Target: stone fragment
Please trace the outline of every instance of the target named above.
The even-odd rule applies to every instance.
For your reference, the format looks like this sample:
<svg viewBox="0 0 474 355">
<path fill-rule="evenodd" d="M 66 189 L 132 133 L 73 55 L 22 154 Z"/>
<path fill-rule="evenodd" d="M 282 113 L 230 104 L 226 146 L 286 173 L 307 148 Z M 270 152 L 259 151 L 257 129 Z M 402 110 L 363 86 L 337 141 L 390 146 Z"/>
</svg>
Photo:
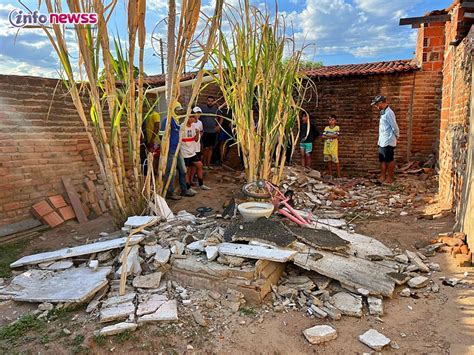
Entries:
<svg viewBox="0 0 474 355">
<path fill-rule="evenodd" d="M 63 334 L 67 335 L 71 335 L 71 331 L 69 329 L 65 328 L 63 329 L 62 330 Z"/>
<path fill-rule="evenodd" d="M 218 251 L 218 247 L 216 246 L 207 246 L 205 249 L 207 258 L 209 261 L 213 261 L 217 259 L 219 255 Z"/>
<path fill-rule="evenodd" d="M 205 252 L 205 241 L 203 240 L 198 240 L 187 245 L 186 248 L 191 251 L 200 252 Z"/>
<path fill-rule="evenodd" d="M 371 315 L 378 316 L 382 316 L 383 314 L 383 301 L 381 298 L 373 297 L 368 297 L 367 299 L 368 303 L 369 313 Z"/>
<path fill-rule="evenodd" d="M 406 297 L 410 297 L 411 295 L 411 290 L 408 288 L 403 289 L 402 292 L 401 290 L 399 294 L 401 295 L 399 296 Z"/>
<path fill-rule="evenodd" d="M 135 305 L 131 302 L 122 303 L 116 304 L 106 308 L 102 307 L 99 320 L 101 323 L 113 321 L 122 319 L 126 319 L 135 314 Z"/>
<path fill-rule="evenodd" d="M 409 263 L 409 259 L 407 255 L 403 254 L 398 254 L 400 255 L 396 255 L 394 258 L 396 261 L 404 264 L 408 264 Z"/>
<path fill-rule="evenodd" d="M 127 220 L 124 225 L 127 227 L 139 227 L 146 224 L 156 221 L 156 223 L 159 219 L 155 216 L 129 216 Z"/>
<path fill-rule="evenodd" d="M 215 300 L 219 300 L 221 298 L 221 294 L 219 292 L 212 290 L 214 291 L 210 291 L 209 294 L 210 297 Z"/>
<path fill-rule="evenodd" d="M 50 311 L 54 309 L 54 305 L 51 303 L 46 302 L 38 305 L 38 310 L 43 311 Z"/>
<path fill-rule="evenodd" d="M 362 297 L 345 292 L 339 292 L 332 296 L 332 304 L 344 314 L 349 316 L 362 317 Z"/>
<path fill-rule="evenodd" d="M 137 276 L 134 278 L 132 283 L 134 287 L 139 288 L 143 288 L 150 289 L 159 288 L 160 283 L 162 275 L 161 271 L 145 275 Z"/>
<path fill-rule="evenodd" d="M 326 312 L 329 317 L 333 320 L 340 320 L 342 316 L 341 311 L 336 308 L 328 302 L 324 302 L 324 306 L 320 308 L 325 312 Z"/>
<path fill-rule="evenodd" d="M 158 308 L 158 310 L 153 313 L 142 316 L 138 318 L 138 324 L 144 323 L 162 321 L 178 321 L 177 305 L 176 300 L 171 300 L 166 302 Z"/>
<path fill-rule="evenodd" d="M 97 269 L 99 265 L 99 261 L 97 260 L 90 260 L 88 263 L 88 267 L 92 269 L 93 270 L 97 270 Z"/>
<path fill-rule="evenodd" d="M 438 293 L 440 290 L 439 286 L 437 285 L 439 284 L 433 283 L 433 285 L 431 287 L 431 291 L 434 293 Z"/>
<path fill-rule="evenodd" d="M 122 323 L 118 323 L 113 325 L 107 326 L 101 329 L 97 334 L 103 336 L 107 336 L 116 335 L 127 331 L 131 332 L 136 330 L 137 328 L 137 323 L 123 322 Z"/>
<path fill-rule="evenodd" d="M 168 263 L 169 260 L 171 255 L 171 251 L 167 248 L 166 249 L 162 248 L 158 249 L 157 249 L 155 253 L 154 261 L 160 265 L 162 265 Z"/>
<path fill-rule="evenodd" d="M 332 340 L 337 339 L 337 330 L 332 327 L 328 325 L 318 325 L 307 329 L 303 331 L 305 338 L 312 344 L 318 344 Z"/>
<path fill-rule="evenodd" d="M 417 266 L 420 271 L 424 272 L 428 272 L 430 271 L 428 267 L 429 266 L 426 266 L 417 254 L 412 252 L 408 250 L 406 250 L 406 254 L 412 263 Z"/>
<path fill-rule="evenodd" d="M 142 270 L 141 265 L 141 261 L 139 255 L 139 245 L 135 245 L 129 249 L 127 256 L 127 275 L 134 274 L 134 275 L 138 275 L 140 274 Z M 122 271 L 122 266 L 120 266 L 116 273 L 117 276 L 120 276 Z M 119 260 L 121 263 L 123 255 L 124 251 L 123 250 L 119 257 Z"/>
<path fill-rule="evenodd" d="M 161 246 L 157 244 L 153 244 L 155 245 L 145 245 L 144 248 L 146 258 L 150 258 L 151 256 L 155 255 L 158 249 L 161 249 Z"/>
<path fill-rule="evenodd" d="M 311 304 L 311 309 L 316 316 L 323 319 L 327 317 L 328 315 L 324 310 L 318 307 L 313 304 L 312 306 Z"/>
<path fill-rule="evenodd" d="M 122 295 L 110 297 L 103 302 L 102 308 L 118 305 L 122 303 L 132 302 L 135 298 L 136 297 L 136 293 L 132 292 L 124 295 Z"/>
<path fill-rule="evenodd" d="M 402 273 L 394 272 L 390 272 L 392 273 L 387 273 L 387 275 L 390 279 L 394 280 L 397 285 L 402 285 L 406 283 L 411 278 L 409 275 Z"/>
<path fill-rule="evenodd" d="M 435 271 L 441 271 L 441 268 L 439 264 L 437 263 L 431 262 L 426 265 L 428 266 L 430 270 Z"/>
<path fill-rule="evenodd" d="M 153 313 L 167 301 L 168 301 L 168 298 L 164 295 L 157 294 L 153 294 L 146 297 L 148 298 L 139 303 L 137 310 L 137 316 L 141 316 L 147 314 Z"/>
<path fill-rule="evenodd" d="M 422 276 L 418 276 L 413 278 L 408 281 L 408 285 L 413 288 L 420 288 L 424 287 L 429 283 L 429 279 L 426 277 Z"/>
<path fill-rule="evenodd" d="M 192 315 L 196 323 L 201 326 L 204 327 L 208 325 L 208 323 L 199 310 L 195 310 L 197 311 L 192 312 Z"/>
<path fill-rule="evenodd" d="M 178 241 L 175 241 L 173 246 L 171 248 L 171 252 L 174 254 L 178 255 L 182 255 L 183 254 L 186 247 L 187 246 L 183 243 Z"/>
<path fill-rule="evenodd" d="M 359 340 L 366 345 L 373 349 L 373 350 L 380 351 L 392 341 L 377 331 L 373 329 L 371 329 L 359 336 Z"/>
</svg>

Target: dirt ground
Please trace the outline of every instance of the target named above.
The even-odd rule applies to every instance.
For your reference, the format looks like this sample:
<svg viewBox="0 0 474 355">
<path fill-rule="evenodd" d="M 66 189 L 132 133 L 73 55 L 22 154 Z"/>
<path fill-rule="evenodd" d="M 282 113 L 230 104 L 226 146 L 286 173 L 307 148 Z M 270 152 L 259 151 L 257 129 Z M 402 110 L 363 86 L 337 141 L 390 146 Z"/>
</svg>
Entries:
<svg viewBox="0 0 474 355">
<path fill-rule="evenodd" d="M 418 299 L 400 297 L 396 291 L 393 299 L 384 301 L 384 317 L 367 316 L 357 318 L 345 316 L 337 322 L 312 318 L 300 311 L 275 312 L 270 301 L 265 305 L 250 305 L 241 311 L 226 318 L 211 319 L 208 327 L 198 326 L 183 305 L 179 305 L 180 322 L 173 324 L 147 325 L 134 332 L 106 338 L 93 337 L 93 332 L 98 326 L 84 311 L 84 307 L 71 311 L 56 312 L 45 324 L 27 324 L 29 328 L 9 346 L 1 342 L 5 332 L 0 327 L 0 343 L 4 353 L 24 353 L 59 354 L 80 353 L 103 354 L 111 352 L 121 354 L 229 353 L 236 354 L 256 353 L 261 354 L 364 353 L 369 353 L 370 349 L 358 341 L 358 336 L 370 328 L 376 329 L 391 339 L 397 345 L 385 349 L 384 353 L 422 354 L 474 354 L 474 268 L 460 268 L 455 266 L 452 258 L 447 254 L 438 254 L 429 260 L 440 264 L 442 270 L 433 274 L 432 278 L 440 287 L 440 293 L 424 293 L 423 289 L 417 293 Z M 441 232 L 451 231 L 454 222 L 451 216 L 436 220 L 419 219 L 409 215 L 392 217 L 385 216 L 355 221 L 357 232 L 374 237 L 390 247 L 413 250 L 415 242 L 428 241 Z M 79 244 L 97 238 L 99 232 L 111 232 L 115 230 L 109 216 L 103 216 L 82 225 L 72 222 L 43 234 L 42 239 L 29 242 L 22 255 Z M 216 213 L 221 213 L 223 203 L 233 196 L 238 196 L 239 187 L 235 181 L 223 181 L 218 169 L 208 176 L 207 183 L 214 190 L 201 192 L 196 196 L 171 203 L 170 207 L 175 211 L 185 209 L 190 212 L 201 206 L 212 207 Z M 322 345 L 310 345 L 305 339 L 301 331 L 318 324 L 333 324 L 338 331 L 338 339 Z M 0 324 L 4 325 L 35 309 L 37 305 L 0 302 Z M 441 285 L 441 276 L 455 277 L 466 280 L 466 284 L 453 287 Z M 218 322 L 221 327 L 214 327 Z"/>
</svg>

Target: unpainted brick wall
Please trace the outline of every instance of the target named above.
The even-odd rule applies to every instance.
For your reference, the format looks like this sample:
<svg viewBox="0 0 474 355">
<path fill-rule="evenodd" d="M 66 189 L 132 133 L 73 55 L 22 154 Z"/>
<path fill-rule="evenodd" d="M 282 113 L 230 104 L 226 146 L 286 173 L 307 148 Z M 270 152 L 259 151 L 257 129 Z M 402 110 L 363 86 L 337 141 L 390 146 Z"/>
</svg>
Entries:
<svg viewBox="0 0 474 355">
<path fill-rule="evenodd" d="M 10 76 L 0 75 L 0 226 L 8 224 L 31 216 L 30 207 L 35 203 L 49 196 L 66 192 L 61 181 L 62 176 L 71 177 L 73 184 L 82 184 L 84 176 L 90 170 L 98 171 L 97 165 L 79 117 L 69 96 L 57 80 L 34 77 Z"/>
</svg>

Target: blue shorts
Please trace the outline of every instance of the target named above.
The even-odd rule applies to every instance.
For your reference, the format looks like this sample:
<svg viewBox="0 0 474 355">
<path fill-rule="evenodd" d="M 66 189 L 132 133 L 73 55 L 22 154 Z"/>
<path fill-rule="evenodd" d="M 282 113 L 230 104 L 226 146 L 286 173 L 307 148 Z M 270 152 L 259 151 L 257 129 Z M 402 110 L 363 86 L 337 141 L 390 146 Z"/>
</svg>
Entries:
<svg viewBox="0 0 474 355">
<path fill-rule="evenodd" d="M 310 154 L 312 152 L 313 148 L 313 143 L 300 143 L 300 149 L 304 150 L 305 155 L 306 154 Z"/>
</svg>

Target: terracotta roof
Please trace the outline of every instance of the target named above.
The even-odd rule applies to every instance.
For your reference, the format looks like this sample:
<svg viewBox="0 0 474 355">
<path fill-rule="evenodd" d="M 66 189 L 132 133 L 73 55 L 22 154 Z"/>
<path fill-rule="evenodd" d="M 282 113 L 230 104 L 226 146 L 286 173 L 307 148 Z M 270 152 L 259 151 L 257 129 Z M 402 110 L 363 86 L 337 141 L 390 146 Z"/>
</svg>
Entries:
<svg viewBox="0 0 474 355">
<path fill-rule="evenodd" d="M 161 86 L 165 85 L 165 75 L 149 75 L 151 76 L 146 76 L 144 79 L 145 84 L 147 84 L 153 86 Z M 182 81 L 189 80 L 195 77 L 197 73 L 198 72 L 189 72 L 191 73 L 186 73 L 182 75 L 180 80 Z"/>
<path fill-rule="evenodd" d="M 420 68 L 411 60 L 396 60 L 394 61 L 376 62 L 372 63 L 326 66 L 316 69 L 305 70 L 305 73 L 310 77 L 330 77 L 353 76 L 385 74 L 414 71 Z"/>
</svg>

